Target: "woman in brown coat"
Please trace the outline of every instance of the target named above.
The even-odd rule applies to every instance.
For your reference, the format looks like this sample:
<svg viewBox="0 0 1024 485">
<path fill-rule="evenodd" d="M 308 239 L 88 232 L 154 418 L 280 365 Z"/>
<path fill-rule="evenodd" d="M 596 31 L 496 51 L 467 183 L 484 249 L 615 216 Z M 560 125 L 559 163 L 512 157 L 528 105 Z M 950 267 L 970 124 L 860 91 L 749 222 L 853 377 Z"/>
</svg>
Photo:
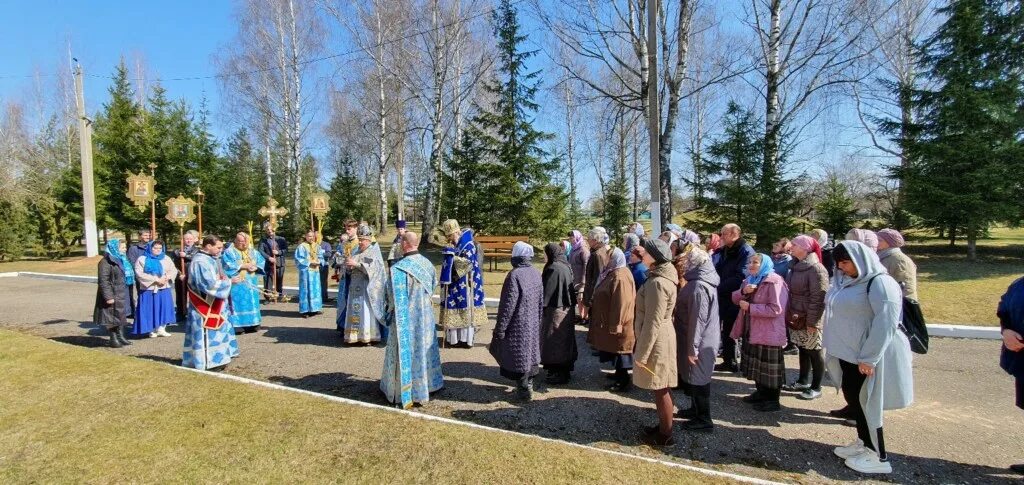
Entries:
<svg viewBox="0 0 1024 485">
<path fill-rule="evenodd" d="M 823 317 L 825 302 L 825 296 L 829 286 L 828 270 L 821 264 L 821 248 L 816 240 L 808 236 L 799 236 L 791 242 L 790 253 L 797 262 L 792 265 L 786 279 L 790 294 L 786 316 L 786 323 L 790 331 L 790 339 L 799 349 L 799 378 L 795 384 L 782 386 L 784 390 L 801 393 L 800 398 L 807 400 L 821 398 L 821 383 L 825 368 L 822 341 Z"/>
<path fill-rule="evenodd" d="M 629 371 L 633 368 L 634 328 L 634 308 L 636 292 L 632 275 L 626 263 L 625 257 L 621 250 L 614 248 L 604 271 L 596 279 L 588 338 L 593 348 L 598 351 L 601 362 L 614 362 L 615 370 L 612 383 L 607 389 L 617 392 L 625 392 L 631 388 Z"/>
<path fill-rule="evenodd" d="M 634 384 L 641 388 L 653 391 L 659 422 L 657 426 L 646 428 L 641 438 L 644 443 L 654 446 L 673 445 L 672 432 L 673 406 L 670 389 L 678 383 L 676 337 L 673 322 L 673 315 L 677 294 L 678 277 L 676 269 L 671 263 L 671 251 L 668 244 L 659 239 L 650 239 L 634 250 L 649 267 L 648 279 L 637 294 L 635 315 L 636 345 L 634 352 L 634 363 L 640 370 L 634 373 Z"/>
</svg>

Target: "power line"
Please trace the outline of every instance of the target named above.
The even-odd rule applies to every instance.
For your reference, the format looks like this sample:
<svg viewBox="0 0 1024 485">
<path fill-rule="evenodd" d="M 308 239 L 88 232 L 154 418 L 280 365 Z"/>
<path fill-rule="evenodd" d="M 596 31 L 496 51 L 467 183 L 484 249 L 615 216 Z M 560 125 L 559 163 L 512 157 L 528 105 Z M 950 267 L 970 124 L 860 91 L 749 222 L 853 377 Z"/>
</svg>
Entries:
<svg viewBox="0 0 1024 485">
<path fill-rule="evenodd" d="M 255 74 L 306 65 L 348 56 L 376 48 L 386 46 L 447 28 L 457 24 L 464 23 L 494 12 L 497 7 L 492 7 L 467 17 L 458 19 L 451 22 L 396 38 L 387 40 L 361 48 L 357 48 L 320 57 L 303 60 L 283 66 L 274 66 L 246 71 L 204 76 L 188 76 L 168 78 L 160 78 L 148 80 L 159 83 L 171 81 L 188 81 L 222 79 L 239 76 Z M 0 80 L 5 79 L 26 79 L 44 77 L 57 77 L 55 73 L 50 74 L 18 75 L 0 76 Z M 98 74 L 86 74 L 87 77 L 114 80 L 113 76 Z M 515 6 L 527 0 L 513 0 L 509 6 Z"/>
</svg>

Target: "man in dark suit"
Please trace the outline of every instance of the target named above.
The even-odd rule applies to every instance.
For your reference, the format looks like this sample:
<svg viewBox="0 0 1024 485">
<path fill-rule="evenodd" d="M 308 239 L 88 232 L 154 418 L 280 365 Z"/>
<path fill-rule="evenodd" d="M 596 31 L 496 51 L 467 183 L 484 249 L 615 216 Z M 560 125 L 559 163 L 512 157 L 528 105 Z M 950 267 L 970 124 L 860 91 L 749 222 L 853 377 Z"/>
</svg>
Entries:
<svg viewBox="0 0 1024 485">
<path fill-rule="evenodd" d="M 274 295 L 278 301 L 283 300 L 283 279 L 285 268 L 285 255 L 289 246 L 286 239 L 275 234 L 274 229 L 267 225 L 265 229 L 265 234 L 259 243 L 258 249 L 266 261 L 264 271 L 264 286 L 267 293 L 267 304 L 276 301 L 269 295 Z"/>
</svg>

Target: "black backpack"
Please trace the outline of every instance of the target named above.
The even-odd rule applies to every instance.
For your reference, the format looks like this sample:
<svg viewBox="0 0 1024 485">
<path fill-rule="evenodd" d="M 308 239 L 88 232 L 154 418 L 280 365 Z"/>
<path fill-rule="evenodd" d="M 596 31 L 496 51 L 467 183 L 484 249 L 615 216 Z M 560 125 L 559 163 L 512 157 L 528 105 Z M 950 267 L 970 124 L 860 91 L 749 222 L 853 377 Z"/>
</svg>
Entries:
<svg viewBox="0 0 1024 485">
<path fill-rule="evenodd" d="M 908 339 L 912 351 L 919 354 L 926 354 L 928 350 L 929 337 L 925 321 L 920 306 L 918 302 L 903 296 L 902 301 L 902 312 L 901 321 L 898 326 Z M 870 295 L 871 284 L 878 275 L 876 275 L 869 279 L 867 286 L 866 294 Z"/>
</svg>

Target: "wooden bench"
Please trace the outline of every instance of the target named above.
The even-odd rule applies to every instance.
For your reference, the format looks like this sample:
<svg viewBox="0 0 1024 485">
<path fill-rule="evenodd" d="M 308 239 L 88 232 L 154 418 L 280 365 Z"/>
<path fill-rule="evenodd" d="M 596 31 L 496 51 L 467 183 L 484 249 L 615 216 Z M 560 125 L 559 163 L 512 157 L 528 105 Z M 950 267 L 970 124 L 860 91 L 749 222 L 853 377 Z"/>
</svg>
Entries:
<svg viewBox="0 0 1024 485">
<path fill-rule="evenodd" d="M 496 266 L 497 258 L 504 257 L 511 257 L 512 249 L 515 243 L 522 241 L 526 242 L 530 238 L 527 236 L 478 236 L 474 239 L 481 249 L 482 255 L 490 261 L 492 271 L 496 270 Z"/>
</svg>

